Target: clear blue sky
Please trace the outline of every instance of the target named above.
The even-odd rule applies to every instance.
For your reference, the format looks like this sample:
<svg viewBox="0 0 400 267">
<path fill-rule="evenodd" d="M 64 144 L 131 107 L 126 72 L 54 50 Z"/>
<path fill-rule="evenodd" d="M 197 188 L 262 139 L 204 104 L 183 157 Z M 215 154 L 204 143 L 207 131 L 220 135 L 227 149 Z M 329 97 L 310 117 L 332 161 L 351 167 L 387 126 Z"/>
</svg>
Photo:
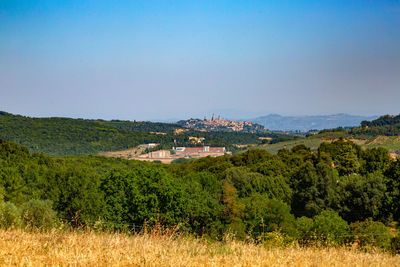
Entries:
<svg viewBox="0 0 400 267">
<path fill-rule="evenodd" d="M 400 1 L 342 0 L 328 1 L 196 1 L 192 0 L 180 1 L 58 1 L 0 0 L 0 110 L 31 116 L 65 116 L 72 117 L 139 120 L 199 117 L 216 111 L 228 116 L 243 117 L 272 113 L 291 115 L 345 113 L 364 115 L 400 114 Z"/>
</svg>

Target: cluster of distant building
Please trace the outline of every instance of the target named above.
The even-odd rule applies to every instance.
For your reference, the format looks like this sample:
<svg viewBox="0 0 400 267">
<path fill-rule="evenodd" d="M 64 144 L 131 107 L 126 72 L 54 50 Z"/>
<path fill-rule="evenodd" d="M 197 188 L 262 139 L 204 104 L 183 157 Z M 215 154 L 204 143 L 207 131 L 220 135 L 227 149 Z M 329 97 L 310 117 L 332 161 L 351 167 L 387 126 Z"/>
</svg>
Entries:
<svg viewBox="0 0 400 267">
<path fill-rule="evenodd" d="M 222 118 L 219 114 L 217 118 L 214 113 L 209 120 L 205 115 L 204 120 L 194 119 L 187 120 L 184 125 L 185 127 L 189 128 L 209 130 L 218 130 L 239 131 L 255 132 L 261 130 L 262 130 L 263 126 L 251 122 L 245 121 L 234 121 Z"/>
</svg>

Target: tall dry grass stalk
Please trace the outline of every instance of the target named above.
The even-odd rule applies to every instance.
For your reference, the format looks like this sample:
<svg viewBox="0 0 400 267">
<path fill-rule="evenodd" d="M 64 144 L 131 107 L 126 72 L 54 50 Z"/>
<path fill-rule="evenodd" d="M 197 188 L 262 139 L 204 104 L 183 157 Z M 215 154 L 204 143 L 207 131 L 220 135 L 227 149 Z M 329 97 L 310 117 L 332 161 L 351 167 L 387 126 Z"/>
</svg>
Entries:
<svg viewBox="0 0 400 267">
<path fill-rule="evenodd" d="M 225 242 L 208 242 L 204 240 L 172 234 L 156 232 L 133 235 L 109 233 L 98 233 L 91 231 L 54 231 L 46 233 L 38 233 L 21 230 L 0 230 L 0 266 L 142 266 L 354 266 L 400 266 L 400 256 L 392 256 L 388 254 L 376 253 L 363 253 L 356 250 L 328 248 L 266 248 L 258 245 L 229 240 Z"/>
</svg>

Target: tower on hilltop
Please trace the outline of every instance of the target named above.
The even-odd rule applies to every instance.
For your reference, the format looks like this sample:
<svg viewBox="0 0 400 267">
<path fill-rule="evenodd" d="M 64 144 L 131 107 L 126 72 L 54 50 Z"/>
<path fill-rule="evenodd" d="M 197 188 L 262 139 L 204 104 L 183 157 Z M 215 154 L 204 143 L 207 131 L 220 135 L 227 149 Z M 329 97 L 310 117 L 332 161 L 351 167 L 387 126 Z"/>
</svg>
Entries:
<svg viewBox="0 0 400 267">
<path fill-rule="evenodd" d="M 215 114 L 213 112 L 212 117 L 212 119 L 210 120 L 215 121 Z"/>
</svg>

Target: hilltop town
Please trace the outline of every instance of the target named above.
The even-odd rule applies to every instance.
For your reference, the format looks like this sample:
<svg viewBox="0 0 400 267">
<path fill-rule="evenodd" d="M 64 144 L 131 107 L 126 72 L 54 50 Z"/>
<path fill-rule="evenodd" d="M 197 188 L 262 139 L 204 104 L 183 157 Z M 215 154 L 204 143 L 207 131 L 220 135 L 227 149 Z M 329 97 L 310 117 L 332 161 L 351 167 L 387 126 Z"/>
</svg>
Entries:
<svg viewBox="0 0 400 267">
<path fill-rule="evenodd" d="M 207 119 L 205 116 L 203 120 L 197 119 L 191 119 L 184 121 L 179 121 L 178 124 L 184 127 L 200 130 L 211 131 L 218 131 L 239 132 L 246 132 L 250 133 L 263 132 L 267 130 L 263 126 L 256 123 L 251 122 L 247 121 L 235 121 L 221 118 L 220 114 L 217 118 L 214 113 L 211 118 Z"/>
</svg>

